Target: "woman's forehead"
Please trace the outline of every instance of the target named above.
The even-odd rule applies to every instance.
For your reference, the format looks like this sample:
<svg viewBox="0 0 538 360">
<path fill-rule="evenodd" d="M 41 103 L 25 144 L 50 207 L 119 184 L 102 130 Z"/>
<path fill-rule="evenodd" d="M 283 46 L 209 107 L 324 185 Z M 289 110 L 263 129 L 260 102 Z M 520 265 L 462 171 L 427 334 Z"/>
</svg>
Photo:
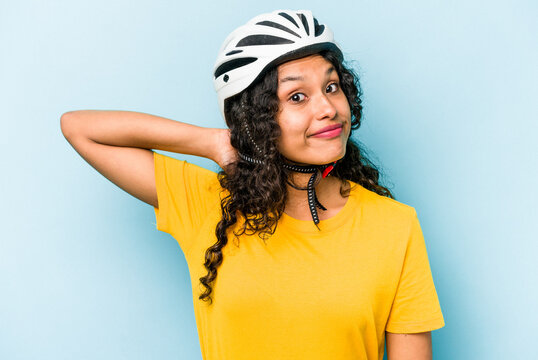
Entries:
<svg viewBox="0 0 538 360">
<path fill-rule="evenodd" d="M 318 54 L 308 56 L 289 61 L 279 65 L 277 68 L 279 83 L 296 80 L 303 80 L 312 72 L 316 72 L 331 73 L 333 68 L 333 64 Z"/>
</svg>

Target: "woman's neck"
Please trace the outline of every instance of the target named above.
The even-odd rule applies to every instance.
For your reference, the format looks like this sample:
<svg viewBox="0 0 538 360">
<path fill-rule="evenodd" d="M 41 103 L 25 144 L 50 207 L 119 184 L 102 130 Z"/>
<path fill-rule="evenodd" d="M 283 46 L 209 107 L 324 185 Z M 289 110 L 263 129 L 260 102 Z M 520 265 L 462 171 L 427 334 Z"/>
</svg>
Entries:
<svg viewBox="0 0 538 360">
<path fill-rule="evenodd" d="M 319 201 L 327 210 L 318 210 L 318 215 L 320 220 L 325 220 L 337 214 L 343 207 L 347 201 L 347 197 L 343 197 L 340 191 L 342 184 L 341 180 L 332 176 L 327 176 L 319 181 L 315 187 L 317 197 Z M 299 220 L 313 220 L 308 206 L 307 195 L 307 190 L 298 190 L 288 184 L 287 186 L 288 196 L 284 212 L 288 215 Z M 305 189 L 312 174 L 292 173 L 290 180 L 296 187 Z M 350 186 L 347 181 L 344 186 Z"/>
</svg>

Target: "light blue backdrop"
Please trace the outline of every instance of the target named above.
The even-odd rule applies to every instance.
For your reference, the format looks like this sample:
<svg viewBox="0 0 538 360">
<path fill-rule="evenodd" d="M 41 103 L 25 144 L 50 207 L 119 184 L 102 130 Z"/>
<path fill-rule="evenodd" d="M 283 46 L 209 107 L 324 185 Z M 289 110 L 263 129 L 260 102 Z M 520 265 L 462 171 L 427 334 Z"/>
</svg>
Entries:
<svg viewBox="0 0 538 360">
<path fill-rule="evenodd" d="M 536 331 L 537 269 L 534 260 L 537 250 L 537 89 L 536 2 L 530 1 L 302 1 L 275 1 L 260 5 L 245 1 L 196 2 L 166 1 L 12 1 L 2 0 L 0 7 L 0 85 L 1 153 L 0 326 L 0 359 L 201 359 L 187 267 L 179 247 L 172 237 L 156 230 L 153 209 L 114 186 L 81 159 L 60 133 L 60 114 L 75 109 L 108 109 L 141 111 L 206 126 L 223 127 L 211 81 L 212 64 L 227 33 L 256 14 L 280 8 L 309 8 L 332 27 L 347 56 L 356 60 L 364 91 L 365 118 L 357 137 L 371 150 L 399 200 L 416 208 L 424 231 L 432 269 L 447 326 L 433 333 L 435 359 L 531 359 Z M 216 167 L 211 161 L 181 156 L 215 171 Z"/>
</svg>

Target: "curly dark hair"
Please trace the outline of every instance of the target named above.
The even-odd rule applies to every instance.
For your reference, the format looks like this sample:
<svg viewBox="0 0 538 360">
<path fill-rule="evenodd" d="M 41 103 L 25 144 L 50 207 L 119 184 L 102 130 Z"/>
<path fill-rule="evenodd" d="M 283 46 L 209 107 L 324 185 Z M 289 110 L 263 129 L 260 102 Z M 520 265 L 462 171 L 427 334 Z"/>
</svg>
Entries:
<svg viewBox="0 0 538 360">
<path fill-rule="evenodd" d="M 228 242 L 227 230 L 231 228 L 239 228 L 232 232 L 238 242 L 238 236 L 257 234 L 265 241 L 275 232 L 278 221 L 284 211 L 287 198 L 287 181 L 291 173 L 282 166 L 284 159 L 277 148 L 277 141 L 281 132 L 275 117 L 279 108 L 277 67 L 272 67 L 264 76 L 240 93 L 226 100 L 225 107 L 226 122 L 231 131 L 231 144 L 239 153 L 265 159 L 263 164 L 250 163 L 240 158 L 228 165 L 226 171 L 219 171 L 218 178 L 222 189 L 227 190 L 227 194 L 221 201 L 222 217 L 216 227 L 217 242 L 206 250 L 204 265 L 208 272 L 199 282 L 206 288 L 198 299 L 212 302 L 211 295 L 212 290 L 211 283 L 216 279 L 217 269 L 223 261 L 222 249 Z M 394 198 L 389 190 L 379 184 L 379 172 L 370 160 L 366 158 L 358 143 L 351 139 L 351 133 L 360 127 L 362 114 L 361 97 L 362 93 L 358 77 L 351 68 L 347 68 L 334 51 L 326 50 L 318 53 L 334 66 L 339 76 L 341 88 L 346 96 L 351 108 L 351 132 L 347 143 L 345 155 L 330 174 L 343 181 L 340 190 L 342 196 L 348 196 L 350 189 L 345 189 L 346 180 L 350 180 L 382 196 Z"/>
</svg>

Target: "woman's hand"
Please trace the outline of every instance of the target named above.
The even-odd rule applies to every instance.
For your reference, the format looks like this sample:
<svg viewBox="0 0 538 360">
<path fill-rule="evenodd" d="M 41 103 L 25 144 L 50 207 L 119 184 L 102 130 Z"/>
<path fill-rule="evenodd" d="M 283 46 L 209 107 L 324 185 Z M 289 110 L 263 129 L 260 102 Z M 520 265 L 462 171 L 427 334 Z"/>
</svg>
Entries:
<svg viewBox="0 0 538 360">
<path fill-rule="evenodd" d="M 227 165 L 236 161 L 238 157 L 236 149 L 231 146 L 230 139 L 230 129 L 216 129 L 215 142 L 214 152 L 213 159 L 222 169 L 226 171 Z"/>
</svg>

